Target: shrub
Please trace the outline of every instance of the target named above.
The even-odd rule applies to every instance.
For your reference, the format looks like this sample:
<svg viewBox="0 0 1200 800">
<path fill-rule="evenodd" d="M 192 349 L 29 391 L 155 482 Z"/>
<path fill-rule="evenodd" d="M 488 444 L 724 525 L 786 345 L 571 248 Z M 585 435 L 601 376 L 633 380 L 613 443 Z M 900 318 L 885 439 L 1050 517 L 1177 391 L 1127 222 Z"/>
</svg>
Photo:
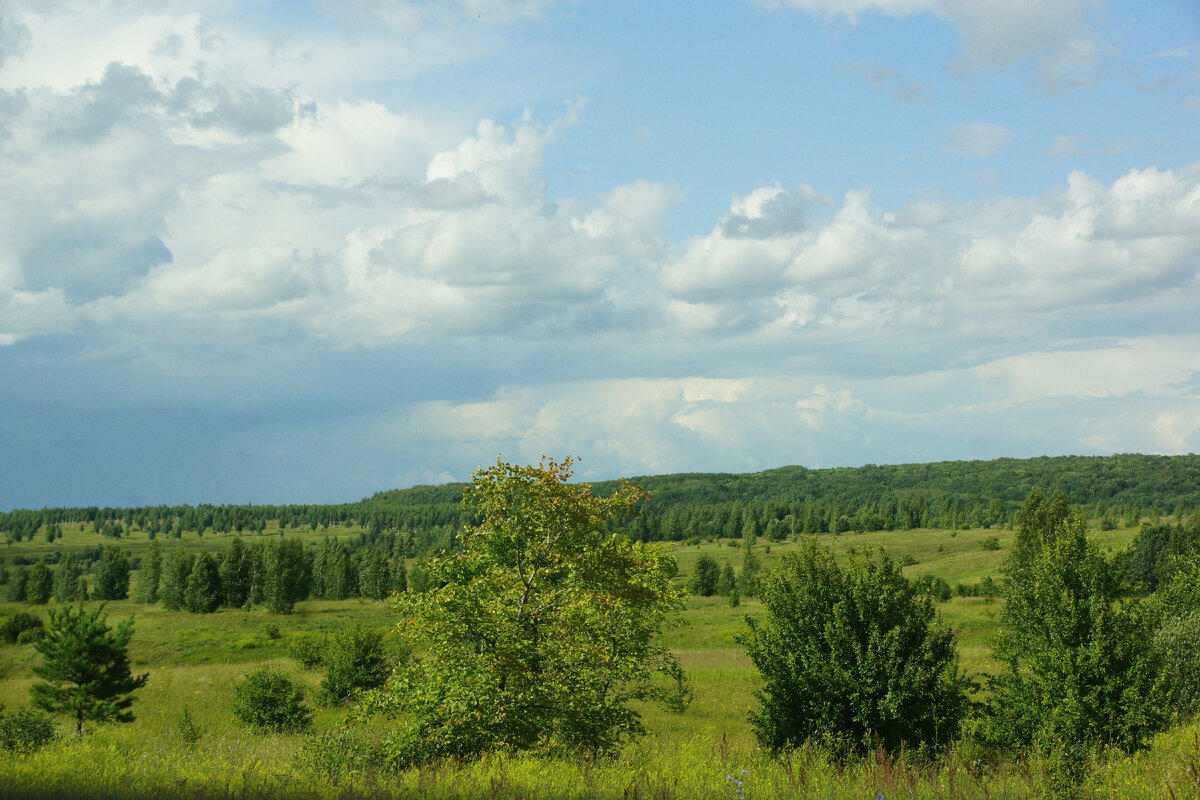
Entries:
<svg viewBox="0 0 1200 800">
<path fill-rule="evenodd" d="M 20 612 L 7 619 L 0 626 L 0 639 L 10 644 L 17 643 L 23 631 L 35 629 L 39 631 L 43 629 L 43 622 L 40 616 L 26 612 Z"/>
<path fill-rule="evenodd" d="M 1001 549 L 1001 546 L 998 537 L 993 536 L 983 539 L 980 543 L 981 548 L 986 551 L 997 551 Z"/>
<path fill-rule="evenodd" d="M 797 555 L 785 556 L 780 570 L 765 581 L 762 595 L 767 614 L 763 623 L 749 618 L 750 632 L 742 639 L 764 682 L 757 694 L 762 706 L 750 716 L 760 743 L 776 752 L 814 739 L 839 752 L 865 753 L 878 745 L 891 752 L 902 747 L 942 747 L 954 737 L 968 708 L 968 682 L 960 675 L 953 633 L 939 621 L 929 594 L 905 578 L 897 564 L 883 555 L 877 559 L 852 556 L 844 570 L 831 552 L 810 541 Z"/>
<path fill-rule="evenodd" d="M 311 635 L 299 635 L 291 638 L 288 647 L 288 652 L 291 658 L 306 669 L 314 669 L 323 664 L 328 644 L 326 639 Z"/>
<path fill-rule="evenodd" d="M 270 621 L 263 626 L 263 631 L 267 638 L 271 640 L 277 640 L 283 637 L 282 631 L 279 625 Z"/>
<path fill-rule="evenodd" d="M 32 708 L 19 708 L 8 714 L 0 704 L 0 750 L 23 754 L 29 754 L 49 744 L 57 738 L 56 728 L 54 720 L 50 715 Z"/>
<path fill-rule="evenodd" d="M 1194 612 L 1188 615 L 1169 618 L 1161 627 L 1155 637 L 1156 647 L 1163 656 L 1163 670 L 1170 699 L 1170 707 L 1182 716 L 1188 717 L 1200 712 L 1200 613 Z"/>
<path fill-rule="evenodd" d="M 21 631 L 16 640 L 16 644 L 21 645 L 32 644 L 40 640 L 44 634 L 44 629 L 40 627 L 26 629 Z"/>
<path fill-rule="evenodd" d="M 234 689 L 233 713 L 239 722 L 257 731 L 294 732 L 305 730 L 312 725 L 312 712 L 304 703 L 305 692 L 304 687 L 281 671 L 264 666 L 257 669 Z"/>
<path fill-rule="evenodd" d="M 377 688 L 387 680 L 391 670 L 383 647 L 382 634 L 378 629 L 361 624 L 355 624 L 340 632 L 332 638 L 325 654 L 325 675 L 321 682 L 321 696 L 325 702 L 336 703 L 346 699 L 354 690 Z"/>
</svg>

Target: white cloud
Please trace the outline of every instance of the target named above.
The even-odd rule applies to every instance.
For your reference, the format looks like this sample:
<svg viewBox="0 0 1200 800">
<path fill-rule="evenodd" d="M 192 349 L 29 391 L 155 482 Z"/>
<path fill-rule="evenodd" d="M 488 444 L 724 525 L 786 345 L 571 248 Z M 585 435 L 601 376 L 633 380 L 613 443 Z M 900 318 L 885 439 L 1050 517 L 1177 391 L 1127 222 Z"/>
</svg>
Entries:
<svg viewBox="0 0 1200 800">
<path fill-rule="evenodd" d="M 1094 45 L 1089 35 L 1088 12 L 1103 6 L 1103 0 L 1030 0 L 1023 2 L 1008 0 L 755 0 L 758 4 L 771 8 L 787 7 L 827 16 L 842 15 L 856 23 L 863 14 L 878 13 L 894 17 L 904 17 L 921 13 L 933 14 L 953 24 L 964 49 L 963 60 L 967 65 L 1006 66 L 1028 57 L 1047 54 L 1041 69 L 1045 80 L 1068 80 L 1082 68 L 1089 52 L 1094 56 Z"/>
<path fill-rule="evenodd" d="M 947 133 L 946 148 L 951 154 L 978 157 L 989 156 L 999 154 L 1005 145 L 1015 136 L 1013 132 L 999 125 L 990 123 L 966 123 L 953 126 Z"/>
</svg>

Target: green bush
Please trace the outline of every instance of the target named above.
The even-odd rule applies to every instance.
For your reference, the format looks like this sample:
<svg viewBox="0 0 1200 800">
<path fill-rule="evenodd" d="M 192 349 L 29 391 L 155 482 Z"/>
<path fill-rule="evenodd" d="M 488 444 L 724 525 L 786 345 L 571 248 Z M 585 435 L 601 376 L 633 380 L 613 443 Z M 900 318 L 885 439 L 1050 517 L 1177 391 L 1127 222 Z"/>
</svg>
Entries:
<svg viewBox="0 0 1200 800">
<path fill-rule="evenodd" d="M 1001 549 L 1001 546 L 998 537 L 993 536 L 983 539 L 980 543 L 981 548 L 986 551 L 997 551 Z"/>
<path fill-rule="evenodd" d="M 0 639 L 10 644 L 17 643 L 20 636 L 25 630 L 36 630 L 41 631 L 43 627 L 43 622 L 40 616 L 26 612 L 20 612 L 7 619 L 0 626 Z"/>
<path fill-rule="evenodd" d="M 21 631 L 16 640 L 16 644 L 21 645 L 31 644 L 40 640 L 44 634 L 44 629 L 40 627 L 35 628 L 29 628 Z"/>
<path fill-rule="evenodd" d="M 304 731 L 312 725 L 312 712 L 304 703 L 305 691 L 303 686 L 281 671 L 264 666 L 257 669 L 234 689 L 233 713 L 239 722 L 257 731 L 290 732 Z"/>
<path fill-rule="evenodd" d="M 288 646 L 288 652 L 291 658 L 306 669 L 315 669 L 324 663 L 328 643 L 325 638 L 312 635 L 298 635 L 290 639 Z"/>
<path fill-rule="evenodd" d="M 53 717 L 46 713 L 32 708 L 19 708 L 7 714 L 0 704 L 0 750 L 23 754 L 29 754 L 49 744 L 57 738 L 56 727 Z"/>
<path fill-rule="evenodd" d="M 1171 708 L 1183 717 L 1190 717 L 1200 712 L 1200 611 L 1186 615 L 1168 618 L 1156 634 L 1155 643 L 1163 658 L 1163 673 L 1167 684 Z"/>
<path fill-rule="evenodd" d="M 325 675 L 321 682 L 321 698 L 328 703 L 338 703 L 350 696 L 355 690 L 377 688 L 387 680 L 391 670 L 383 645 L 382 634 L 378 629 L 362 624 L 355 624 L 340 632 L 331 639 L 325 654 Z"/>
<path fill-rule="evenodd" d="M 839 752 L 865 753 L 880 745 L 889 752 L 904 748 L 941 748 L 954 738 L 967 711 L 969 684 L 959 671 L 954 636 L 939 620 L 929 593 L 905 578 L 897 564 L 883 555 L 878 558 L 852 556 L 843 569 L 831 552 L 809 541 L 798 554 L 785 556 L 781 568 L 764 582 L 762 596 L 767 618 L 761 622 L 748 618 L 750 633 L 743 638 L 750 657 L 762 675 L 763 687 L 757 694 L 762 706 L 750 716 L 757 738 L 775 752 L 815 740 Z"/>
</svg>

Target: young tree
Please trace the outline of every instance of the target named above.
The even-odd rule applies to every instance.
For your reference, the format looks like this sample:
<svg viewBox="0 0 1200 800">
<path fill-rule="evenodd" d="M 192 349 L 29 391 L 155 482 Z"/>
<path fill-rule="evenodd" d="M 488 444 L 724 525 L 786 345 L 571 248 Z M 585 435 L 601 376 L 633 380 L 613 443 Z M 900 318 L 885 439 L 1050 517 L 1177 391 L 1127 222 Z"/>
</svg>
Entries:
<svg viewBox="0 0 1200 800">
<path fill-rule="evenodd" d="M 653 641 L 669 615 L 682 607 L 684 592 L 670 583 L 675 563 L 666 549 L 605 532 L 607 521 L 631 513 L 644 494 L 626 482 L 605 499 L 592 495 L 589 486 L 568 484 L 573 462 L 569 459 L 524 468 L 502 462 L 476 473 L 463 502 L 480 524 L 463 531 L 460 551 L 443 553 L 425 562 L 431 579 L 427 591 L 399 595 L 400 633 L 413 643 L 433 643 L 419 662 L 400 668 L 387 688 L 375 694 L 369 708 L 404 714 L 407 725 L 396 737 L 396 758 L 410 762 L 455 756 L 468 758 L 501 746 L 520 749 L 540 745 L 605 752 L 643 729 L 630 700 L 660 700 L 680 709 L 687 698 L 683 674 L 671 652 Z"/>
<path fill-rule="evenodd" d="M 76 556 L 72 554 L 66 556 L 55 571 L 54 577 L 53 596 L 55 600 L 61 603 L 66 603 L 87 599 L 87 587 L 82 575 L 82 568 Z"/>
<path fill-rule="evenodd" d="M 53 713 L 66 713 L 76 720 L 76 736 L 81 736 L 84 720 L 130 722 L 135 718 L 129 709 L 133 701 L 132 692 L 146 684 L 149 675 L 132 676 L 126 649 L 133 632 L 133 617 L 123 621 L 114 629 L 107 626 L 107 618 L 101 616 L 103 604 L 87 612 L 81 604 L 75 611 L 69 606 L 50 611 L 44 634 L 33 646 L 43 657 L 43 663 L 32 670 L 42 681 L 30 687 L 34 705 Z"/>
<path fill-rule="evenodd" d="M 187 584 L 195 559 L 195 554 L 185 553 L 177 550 L 165 558 L 160 595 L 164 608 L 174 611 L 183 610 L 185 603 L 185 596 Z"/>
<path fill-rule="evenodd" d="M 940 622 L 928 593 L 905 578 L 899 566 L 884 555 L 877 559 L 853 556 L 843 570 L 831 552 L 808 540 L 797 554 L 785 556 L 780 570 L 766 577 L 761 588 L 767 618 L 761 623 L 747 617 L 750 628 L 743 640 L 764 682 L 757 694 L 762 707 L 750 715 L 759 742 L 773 750 L 783 750 L 814 738 L 841 752 L 867 752 L 879 743 L 887 750 L 924 745 L 940 748 L 953 738 L 968 708 L 967 683 L 959 671 L 953 633 Z"/>
<path fill-rule="evenodd" d="M 693 594 L 703 596 L 710 596 L 716 593 L 720 575 L 720 569 L 714 557 L 707 553 L 702 553 L 696 564 L 695 572 L 690 583 L 689 588 Z"/>
<path fill-rule="evenodd" d="M 324 655 L 325 674 L 320 685 L 320 695 L 325 702 L 336 703 L 343 701 L 355 690 L 377 688 L 385 683 L 392 667 L 384 650 L 382 634 L 379 630 L 358 622 L 336 634 L 329 642 Z"/>
<path fill-rule="evenodd" d="M 738 579 L 732 564 L 726 563 L 722 568 L 720 572 L 716 588 L 716 593 L 721 596 L 728 597 L 737 587 Z"/>
<path fill-rule="evenodd" d="M 1084 521 L 1081 516 L 1050 514 L 1024 529 L 1011 555 L 1005 569 L 1003 627 L 994 654 L 1008 668 L 992 681 L 992 730 L 999 742 L 1032 747 L 1053 755 L 1064 780 L 1073 781 L 1089 749 L 1110 744 L 1134 750 L 1165 725 L 1166 688 L 1156 650 L 1152 622 L 1141 602 L 1130 594 L 1122 568 L 1105 557 L 1087 540 Z"/>
<path fill-rule="evenodd" d="M 369 545 L 361 550 L 358 569 L 360 593 L 362 597 L 370 599 L 381 600 L 385 598 L 392 589 L 392 577 L 388 558 L 376 545 Z"/>
<path fill-rule="evenodd" d="M 268 545 L 263 549 L 261 564 L 262 602 L 271 614 L 290 614 L 296 602 L 307 597 L 312 564 L 300 540 L 292 538 L 283 538 Z"/>
<path fill-rule="evenodd" d="M 184 594 L 184 608 L 193 613 L 214 613 L 221 604 L 222 595 L 218 562 L 214 556 L 208 553 L 202 553 L 197 557 L 186 582 Z"/>
<path fill-rule="evenodd" d="M 117 545 L 105 545 L 101 558 L 96 570 L 94 595 L 97 599 L 106 600 L 116 600 L 128 598 L 129 578 L 129 564 L 127 558 Z"/>
<path fill-rule="evenodd" d="M 138 576 L 136 598 L 140 603 L 153 603 L 158 602 L 162 575 L 163 563 L 160 545 L 156 539 L 150 543 L 147 554 L 144 558 Z"/>
<path fill-rule="evenodd" d="M 220 567 L 220 582 L 222 589 L 222 605 L 232 608 L 240 608 L 246 605 L 249 600 L 253 581 L 254 562 L 253 555 L 240 538 L 234 538 L 224 554 Z"/>
<path fill-rule="evenodd" d="M 26 601 L 32 604 L 43 605 L 47 603 L 51 597 L 53 585 L 53 571 L 48 568 L 45 563 L 39 562 L 30 569 L 26 594 Z"/>
</svg>

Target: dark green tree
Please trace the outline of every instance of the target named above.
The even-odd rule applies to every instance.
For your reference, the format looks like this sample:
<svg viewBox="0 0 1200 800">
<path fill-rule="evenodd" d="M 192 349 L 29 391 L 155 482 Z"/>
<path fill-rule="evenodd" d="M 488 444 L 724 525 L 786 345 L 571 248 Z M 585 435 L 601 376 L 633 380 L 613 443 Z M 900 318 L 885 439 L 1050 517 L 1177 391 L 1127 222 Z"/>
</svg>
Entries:
<svg viewBox="0 0 1200 800">
<path fill-rule="evenodd" d="M 764 684 L 757 694 L 762 706 L 750 716 L 756 735 L 763 746 L 778 751 L 815 739 L 839 752 L 867 753 L 878 744 L 888 751 L 925 746 L 937 749 L 953 739 L 968 708 L 968 683 L 959 671 L 953 633 L 941 623 L 928 593 L 905 578 L 898 564 L 885 557 L 852 556 L 843 570 L 829 551 L 808 540 L 797 554 L 785 556 L 780 570 L 767 576 L 761 588 L 767 618 L 761 622 L 747 616 L 749 631 L 743 640 Z"/>
<path fill-rule="evenodd" d="M 693 594 L 703 596 L 711 596 L 716 594 L 720 575 L 720 569 L 716 560 L 709 553 L 702 553 L 697 561 L 692 579 L 689 584 L 689 588 Z"/>
<path fill-rule="evenodd" d="M 27 594 L 29 579 L 29 573 L 28 569 L 22 567 L 15 571 L 9 581 L 7 596 L 9 601 L 14 602 L 24 602 L 27 598 Z"/>
<path fill-rule="evenodd" d="M 717 584 L 716 591 L 718 595 L 726 597 L 730 596 L 731 592 L 737 588 L 738 583 L 736 574 L 732 564 L 726 563 L 722 568 L 720 572 Z"/>
<path fill-rule="evenodd" d="M 94 594 L 95 598 L 102 600 L 119 600 L 128 598 L 130 570 L 128 560 L 118 545 L 105 545 L 100 561 L 96 568 Z"/>
<path fill-rule="evenodd" d="M 123 621 L 114 629 L 107 626 L 107 618 L 102 616 L 103 604 L 88 612 L 81 605 L 76 609 L 64 605 L 60 610 L 50 610 L 44 634 L 33 646 L 43 656 L 43 663 L 32 669 L 41 680 L 30 688 L 35 706 L 54 713 L 66 713 L 76 721 L 76 736 L 81 736 L 84 721 L 106 721 L 129 722 L 135 718 L 129 709 L 134 699 L 132 693 L 146 683 L 149 674 L 131 675 L 127 649 L 134 630 L 132 617 Z"/>
<path fill-rule="evenodd" d="M 389 560 L 385 554 L 375 545 L 369 545 L 361 550 L 358 568 L 360 595 L 365 598 L 377 600 L 381 600 L 387 597 L 393 587 L 393 582 Z"/>
<path fill-rule="evenodd" d="M 186 582 L 184 593 L 184 608 L 193 613 L 213 613 L 220 606 L 222 597 L 219 566 L 215 557 L 209 553 L 202 553 L 196 558 Z"/>
</svg>

